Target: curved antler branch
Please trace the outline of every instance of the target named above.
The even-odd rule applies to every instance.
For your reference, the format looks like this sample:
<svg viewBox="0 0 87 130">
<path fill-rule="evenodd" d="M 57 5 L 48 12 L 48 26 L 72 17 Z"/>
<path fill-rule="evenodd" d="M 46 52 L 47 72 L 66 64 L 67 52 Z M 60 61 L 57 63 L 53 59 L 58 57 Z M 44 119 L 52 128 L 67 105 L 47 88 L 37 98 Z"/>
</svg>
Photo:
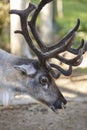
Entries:
<svg viewBox="0 0 87 130">
<path fill-rule="evenodd" d="M 46 66 L 48 70 L 48 71 L 53 77 L 57 79 L 58 78 L 59 78 L 61 74 L 60 73 L 57 69 L 56 73 L 52 68 L 49 62 L 46 62 Z"/>
<path fill-rule="evenodd" d="M 48 3 L 54 0 L 41 0 L 41 1 L 35 11 L 30 22 L 28 22 L 28 24 L 34 37 L 42 51 L 45 52 L 47 48 L 46 47 L 43 42 L 40 38 L 36 27 L 35 28 L 36 24 L 36 21 L 39 14 L 42 8 Z"/>
<path fill-rule="evenodd" d="M 61 46 L 64 44 L 65 44 L 66 41 L 71 37 L 72 37 L 73 33 L 75 36 L 75 33 L 78 29 L 80 25 L 80 19 L 77 19 L 77 22 L 75 26 L 63 39 L 55 45 L 50 46 L 48 49 L 49 50 L 51 50 Z"/>
<path fill-rule="evenodd" d="M 55 64 L 51 64 L 47 63 L 47 67 L 49 71 L 54 78 L 58 78 L 60 75 L 60 73 L 58 72 L 60 72 L 66 76 L 67 76 L 71 75 L 72 71 L 72 67 L 73 66 L 69 65 L 69 69 L 67 70 L 62 69 L 61 67 Z M 56 71 L 52 69 L 52 68 L 56 69 Z"/>
<path fill-rule="evenodd" d="M 21 26 L 21 30 L 16 30 L 15 33 L 18 33 L 23 35 L 29 46 L 37 56 L 42 67 L 46 67 L 44 68 L 48 69 L 49 73 L 51 73 L 51 76 L 52 74 L 54 78 L 58 78 L 60 74 L 58 73 L 60 72 L 64 74 L 66 76 L 70 75 L 72 72 L 72 66 L 76 66 L 80 64 L 82 60 L 82 55 L 86 52 L 87 48 L 87 43 L 84 43 L 84 40 L 82 40 L 81 45 L 76 49 L 74 49 L 70 46 L 72 46 L 72 43 L 75 37 L 75 34 L 79 27 L 80 23 L 80 19 L 77 19 L 77 22 L 75 26 L 61 41 L 54 45 L 48 47 L 44 44 L 39 36 L 39 34 L 36 27 L 36 21 L 39 14 L 41 10 L 45 5 L 54 0 L 41 0 L 41 1 L 37 7 L 33 4 L 30 3 L 27 9 L 23 10 L 12 10 L 11 9 L 10 14 L 16 14 L 20 16 Z M 49 63 L 49 59 L 52 59 L 50 58 L 55 58 L 60 61 L 70 66 L 68 70 L 65 70 L 59 66 L 58 65 Z M 66 51 L 67 51 L 73 54 L 78 55 L 72 59 L 67 60 L 67 59 L 60 56 L 59 54 Z M 34 44 L 31 38 L 30 34 L 28 30 L 28 24 L 29 26 L 34 37 L 34 38 L 39 46 L 41 48 L 37 48 Z M 32 10 L 34 10 L 34 12 L 30 21 L 29 22 L 27 21 L 28 17 Z"/>
<path fill-rule="evenodd" d="M 28 15 L 36 8 L 36 5 L 35 4 L 29 3 L 28 7 L 24 10 L 17 10 L 13 9 L 15 10 L 10 10 L 9 13 L 12 14 L 16 14 L 23 18 L 23 17 L 27 19 Z"/>
<path fill-rule="evenodd" d="M 19 31 L 21 30 L 16 30 L 15 33 L 19 33 L 22 34 L 30 47 L 38 57 L 39 57 L 41 53 L 38 48 L 35 47 L 32 40 L 31 39 L 30 34 L 29 36 L 29 32 L 27 26 L 27 20 L 28 16 L 31 12 L 31 11 L 35 9 L 37 7 L 35 5 L 30 3 L 27 9 L 23 10 L 10 10 L 10 14 L 16 14 L 20 16 L 21 24 L 21 29 L 23 30 Z"/>
<path fill-rule="evenodd" d="M 62 44 L 63 44 L 77 31 L 79 27 L 80 23 L 80 19 L 77 19 L 77 22 L 75 26 L 72 30 L 72 31 L 69 32 L 60 42 L 55 45 L 53 45 L 49 47 L 48 47 L 45 45 L 44 44 L 42 40 L 41 40 L 38 32 L 36 26 L 35 28 L 36 22 L 36 20 L 41 10 L 44 5 L 51 1 L 52 1 L 54 0 L 49 0 L 47 3 L 47 0 L 46 1 L 42 0 L 38 6 L 38 8 L 36 8 L 36 9 L 31 20 L 31 21 L 28 22 L 28 24 L 34 37 L 42 51 L 45 52 L 50 51 L 58 47 L 62 46 Z"/>
<path fill-rule="evenodd" d="M 35 6 L 33 4 L 29 4 L 28 8 L 26 9 L 21 11 L 17 10 L 12 10 L 11 9 L 10 14 L 18 14 L 20 16 L 21 24 L 22 31 L 18 30 L 14 32 L 22 34 L 25 38 L 25 39 L 30 47 L 35 53 L 43 64 L 45 60 L 49 58 L 51 58 L 55 55 L 62 52 L 66 49 L 66 50 L 69 49 L 72 44 L 72 42 L 71 42 L 73 38 L 73 35 L 71 38 L 69 43 L 65 43 L 62 47 L 61 45 L 60 48 L 55 48 L 55 50 L 50 50 L 52 51 L 46 52 L 44 53 L 40 51 L 37 47 L 35 47 L 29 35 L 29 33 L 27 27 L 27 20 L 28 16 L 33 9 L 35 9 Z"/>
<path fill-rule="evenodd" d="M 82 39 L 80 46 L 76 49 L 72 48 L 69 48 L 68 52 L 72 53 L 73 54 L 77 55 L 80 49 L 83 48 L 84 52 L 83 50 L 83 55 L 86 50 L 87 50 L 85 45 L 85 41 Z"/>
<path fill-rule="evenodd" d="M 55 58 L 62 62 L 68 65 L 76 66 L 80 65 L 81 61 L 82 63 L 83 56 L 82 58 L 83 53 L 82 49 L 81 51 L 80 49 L 78 54 L 75 58 L 68 60 L 66 59 L 61 56 L 59 56 L 59 55 Z"/>
</svg>

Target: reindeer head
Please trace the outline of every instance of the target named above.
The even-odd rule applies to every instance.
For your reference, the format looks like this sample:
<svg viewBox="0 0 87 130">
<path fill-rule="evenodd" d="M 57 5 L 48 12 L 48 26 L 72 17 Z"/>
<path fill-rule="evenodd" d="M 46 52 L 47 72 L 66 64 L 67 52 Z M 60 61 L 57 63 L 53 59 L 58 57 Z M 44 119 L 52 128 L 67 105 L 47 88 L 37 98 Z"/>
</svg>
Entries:
<svg viewBox="0 0 87 130">
<path fill-rule="evenodd" d="M 29 46 L 36 55 L 38 59 L 39 69 L 37 69 L 41 72 L 43 72 L 44 75 L 41 74 L 43 73 L 39 73 L 39 75 L 37 76 L 42 86 L 44 86 L 44 90 L 45 96 L 39 97 L 37 98 L 49 106 L 54 110 L 60 108 L 62 108 L 62 104 L 66 104 L 66 101 L 58 89 L 58 88 L 55 84 L 53 79 L 56 78 L 56 79 L 59 77 L 60 73 L 64 74 L 65 76 L 69 76 L 72 72 L 72 67 L 74 66 L 78 66 L 81 62 L 84 54 L 86 50 L 86 46 L 84 42 L 84 40 L 82 40 L 80 46 L 76 49 L 72 48 L 73 41 L 75 37 L 75 34 L 78 29 L 80 24 L 80 20 L 78 19 L 76 24 L 74 28 L 60 41 L 54 45 L 48 46 L 45 45 L 41 39 L 37 30 L 36 25 L 36 21 L 39 14 L 41 10 L 45 5 L 54 0 L 41 0 L 37 7 L 34 4 L 30 3 L 26 10 L 12 10 L 11 9 L 10 14 L 16 14 L 20 16 L 21 24 L 21 30 L 16 30 L 15 33 L 19 33 L 23 35 Z M 56 61 L 60 61 L 69 66 L 68 70 L 63 69 L 63 68 L 56 63 L 52 63 L 51 60 L 52 59 L 56 59 Z M 73 55 L 77 55 L 73 57 L 75 58 L 69 59 L 67 59 L 61 56 L 60 54 L 66 51 L 67 51 Z M 38 45 L 38 47 L 36 46 L 32 40 L 30 33 L 28 30 L 28 26 L 29 27 L 34 38 Z M 30 21 L 28 21 L 28 17 L 32 10 L 34 10 L 32 17 Z M 52 100 L 50 100 L 48 95 L 50 95 L 50 96 Z M 33 95 L 34 97 L 36 96 L 34 95 Z"/>
</svg>

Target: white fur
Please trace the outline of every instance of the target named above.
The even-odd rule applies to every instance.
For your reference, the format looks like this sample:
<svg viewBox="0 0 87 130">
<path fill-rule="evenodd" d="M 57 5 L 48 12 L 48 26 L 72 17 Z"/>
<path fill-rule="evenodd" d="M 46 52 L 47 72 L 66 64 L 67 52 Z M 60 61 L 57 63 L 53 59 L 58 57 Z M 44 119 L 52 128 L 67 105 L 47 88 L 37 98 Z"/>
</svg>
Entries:
<svg viewBox="0 0 87 130">
<path fill-rule="evenodd" d="M 10 103 L 13 98 L 14 100 L 14 93 L 11 89 L 1 88 L 0 86 L 0 104 L 6 106 L 8 106 Z"/>
</svg>

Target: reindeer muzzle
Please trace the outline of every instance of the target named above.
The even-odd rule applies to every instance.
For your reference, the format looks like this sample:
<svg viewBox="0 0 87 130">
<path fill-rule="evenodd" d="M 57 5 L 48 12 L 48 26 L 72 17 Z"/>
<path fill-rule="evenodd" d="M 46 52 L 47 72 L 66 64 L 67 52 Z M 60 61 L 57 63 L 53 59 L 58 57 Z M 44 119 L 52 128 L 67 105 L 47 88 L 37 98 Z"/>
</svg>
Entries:
<svg viewBox="0 0 87 130">
<path fill-rule="evenodd" d="M 67 102 L 65 98 L 63 99 L 58 99 L 54 102 L 50 108 L 55 112 L 57 111 L 55 110 L 61 109 L 65 109 L 66 107 Z"/>
</svg>

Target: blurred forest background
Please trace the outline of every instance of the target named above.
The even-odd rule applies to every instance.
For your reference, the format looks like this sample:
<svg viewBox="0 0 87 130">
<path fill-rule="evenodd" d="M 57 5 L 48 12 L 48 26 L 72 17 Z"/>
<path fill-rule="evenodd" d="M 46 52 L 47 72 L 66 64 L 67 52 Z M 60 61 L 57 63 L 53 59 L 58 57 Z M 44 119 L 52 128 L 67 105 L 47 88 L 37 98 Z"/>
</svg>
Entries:
<svg viewBox="0 0 87 130">
<path fill-rule="evenodd" d="M 75 41 L 75 46 L 77 46 L 81 39 L 84 38 L 86 41 L 87 39 L 87 0 L 72 0 L 66 1 L 68 0 L 62 0 L 62 15 L 59 16 L 57 4 L 54 5 L 54 11 L 55 9 L 54 18 L 54 31 L 53 33 L 54 37 L 57 41 L 61 39 L 69 30 L 73 28 L 76 22 L 77 18 L 80 18 L 81 22 L 81 24 L 78 32 L 78 36 Z M 8 51 L 10 51 L 10 16 L 8 12 L 9 12 L 10 6 L 10 0 L 0 0 L 0 48 L 2 48 Z M 33 2 L 36 4 L 38 4 L 40 0 L 30 0 Z M 40 31 L 40 19 L 39 19 L 37 24 Z M 26 4 L 29 1 L 29 0 L 26 0 Z M 56 0 L 56 2 L 58 1 L 60 0 Z"/>
</svg>

